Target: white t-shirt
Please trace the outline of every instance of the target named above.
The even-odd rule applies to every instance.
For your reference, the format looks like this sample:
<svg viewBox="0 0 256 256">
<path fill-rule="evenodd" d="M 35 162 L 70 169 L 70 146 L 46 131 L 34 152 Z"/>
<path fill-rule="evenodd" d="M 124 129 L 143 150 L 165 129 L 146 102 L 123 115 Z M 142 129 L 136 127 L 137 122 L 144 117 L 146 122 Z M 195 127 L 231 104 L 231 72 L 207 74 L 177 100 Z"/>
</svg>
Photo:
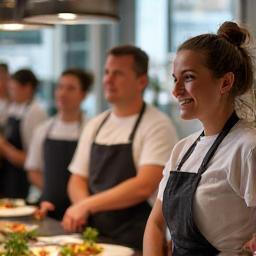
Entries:
<svg viewBox="0 0 256 256">
<path fill-rule="evenodd" d="M 139 166 L 146 165 L 151 165 L 151 164 L 163 166 L 169 157 L 171 151 L 177 140 L 176 132 L 169 118 L 152 106 L 147 105 L 146 109 L 134 137 L 133 146 L 133 157 L 136 168 L 138 171 Z M 99 115 L 90 121 L 86 127 L 85 127 L 80 139 L 76 152 L 69 168 L 72 173 L 77 174 L 83 177 L 87 177 L 89 166 L 91 145 L 95 136 L 96 131 L 108 112 L 104 112 Z M 96 143 L 107 145 L 110 145 L 124 143 L 128 143 L 128 139 L 131 133 L 138 116 L 138 114 L 126 117 L 118 117 L 112 112 L 110 116 L 101 129 L 96 138 Z"/>
<path fill-rule="evenodd" d="M 152 164 L 164 166 L 164 165 L 170 154 L 172 148 L 177 140 L 176 133 L 169 118 L 152 106 L 147 106 L 145 112 L 137 129 L 133 143 L 133 156 L 135 165 L 138 169 L 139 166 Z M 138 117 L 138 114 L 126 117 L 117 117 L 113 112 L 101 129 L 96 138 L 96 143 L 107 145 L 119 144 L 124 143 L 128 143 L 129 136 Z M 96 131 L 107 114 L 105 111 L 90 121 L 82 133 L 76 153 L 69 168 L 71 172 L 80 175 L 84 177 L 88 176 L 89 161 L 90 155 L 91 145 L 95 136 Z"/>
<path fill-rule="evenodd" d="M 83 127 L 88 120 L 83 116 L 81 121 L 70 122 L 66 122 L 62 121 L 58 115 L 47 120 L 40 125 L 36 130 L 31 143 L 25 164 L 25 170 L 36 170 L 41 171 L 44 169 L 43 162 L 43 145 L 46 138 L 47 137 L 51 139 L 60 140 L 78 140 L 82 131 Z"/>
<path fill-rule="evenodd" d="M 222 255 L 233 255 L 251 238 L 252 234 L 256 232 L 256 129 L 250 126 L 247 122 L 240 120 L 232 129 L 219 146 L 208 166 L 207 171 L 203 174 L 195 195 L 194 205 L 193 209 L 196 223 L 199 229 L 202 233 L 212 245 L 222 252 Z M 189 148 L 200 134 L 200 131 L 178 142 L 173 151 L 170 159 L 167 163 L 163 172 L 163 178 L 159 186 L 158 199 L 162 200 L 165 187 L 169 178 L 169 172 L 176 169 L 179 162 Z M 197 172 L 202 161 L 206 153 L 218 135 L 203 137 L 197 144 L 194 151 L 182 167 L 180 171 L 187 172 Z"/>
<path fill-rule="evenodd" d="M 8 116 L 13 116 L 19 119 L 21 119 L 21 136 L 23 145 L 25 150 L 27 150 L 31 141 L 34 131 L 38 125 L 47 119 L 47 114 L 46 112 L 39 103 L 35 100 L 33 100 L 29 105 L 26 103 L 19 104 L 15 103 L 11 103 L 8 109 Z"/>
</svg>

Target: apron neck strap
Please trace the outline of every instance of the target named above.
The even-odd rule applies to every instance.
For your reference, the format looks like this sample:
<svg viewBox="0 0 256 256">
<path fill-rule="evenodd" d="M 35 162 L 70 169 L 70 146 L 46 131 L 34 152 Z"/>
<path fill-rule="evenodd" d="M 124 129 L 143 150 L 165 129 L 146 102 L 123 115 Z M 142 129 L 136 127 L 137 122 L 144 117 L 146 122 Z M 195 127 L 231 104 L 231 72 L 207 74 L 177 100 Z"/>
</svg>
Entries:
<svg viewBox="0 0 256 256">
<path fill-rule="evenodd" d="M 216 139 L 211 147 L 206 154 L 200 166 L 198 173 L 201 174 L 207 169 L 207 166 L 209 162 L 213 156 L 216 151 L 218 147 L 221 143 L 225 137 L 236 123 L 240 120 L 239 119 L 236 113 L 234 111 L 232 114 L 226 122 L 222 130 Z M 182 159 L 177 168 L 179 171 L 185 162 L 190 156 L 194 150 L 196 146 L 196 145 L 202 136 L 204 136 L 204 130 L 191 146 L 185 154 Z"/>
<path fill-rule="evenodd" d="M 131 133 L 129 137 L 129 141 L 132 142 L 136 132 L 138 126 L 140 122 L 144 112 L 145 112 L 146 105 L 144 101 L 143 104 L 143 105 L 141 109 L 138 117 Z M 94 140 L 96 138 L 103 125 L 104 125 L 110 116 L 111 112 L 109 111 L 101 123 L 96 132 L 94 136 Z"/>
<path fill-rule="evenodd" d="M 209 162 L 215 153 L 218 147 L 229 132 L 233 127 L 239 120 L 239 119 L 236 113 L 234 111 L 225 124 L 221 132 L 218 136 L 209 150 L 205 156 L 201 165 L 198 173 L 201 174 L 207 169 L 207 166 Z"/>
<path fill-rule="evenodd" d="M 144 101 L 138 117 L 131 133 L 129 137 L 129 141 L 132 142 L 134 138 L 136 131 L 141 120 L 146 108 L 146 105 Z"/>
</svg>

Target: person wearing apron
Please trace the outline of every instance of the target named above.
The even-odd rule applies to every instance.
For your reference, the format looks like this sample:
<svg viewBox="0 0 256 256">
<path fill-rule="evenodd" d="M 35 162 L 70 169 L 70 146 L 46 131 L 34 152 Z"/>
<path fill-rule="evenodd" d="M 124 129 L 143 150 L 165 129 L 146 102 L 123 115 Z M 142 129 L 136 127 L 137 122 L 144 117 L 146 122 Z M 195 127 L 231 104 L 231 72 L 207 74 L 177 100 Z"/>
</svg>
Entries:
<svg viewBox="0 0 256 256">
<path fill-rule="evenodd" d="M 77 140 L 52 139 L 47 136 L 43 144 L 44 176 L 44 185 L 40 201 L 50 201 L 54 205 L 55 211 L 49 211 L 48 215 L 53 218 L 61 220 L 66 209 L 70 205 L 70 201 L 67 194 L 67 184 L 70 174 L 67 168 L 72 159 L 74 153 L 77 145 Z"/>
<path fill-rule="evenodd" d="M 0 63 L 0 135 L 3 134 L 6 121 L 7 121 L 7 112 L 9 103 L 8 90 L 7 88 L 9 80 L 9 72 L 8 65 L 5 63 Z"/>
<path fill-rule="evenodd" d="M 17 198 L 26 198 L 29 190 L 29 184 L 26 173 L 23 168 L 24 160 L 25 162 L 26 150 L 29 143 L 29 139 L 27 135 L 31 136 L 35 128 L 40 122 L 46 118 L 46 114 L 33 99 L 37 82 L 35 75 L 29 70 L 19 70 L 11 76 L 10 89 L 10 98 L 12 101 L 9 108 L 7 122 L 5 128 L 4 137 L 1 138 L 0 149 L 3 155 L 2 168 L 0 172 L 1 184 L 0 193 L 2 197 Z"/>
<path fill-rule="evenodd" d="M 14 198 L 26 198 L 28 194 L 29 184 L 26 173 L 22 167 L 16 166 L 5 158 L 2 163 L 2 171 L 1 178 L 3 182 L 1 189 L 3 197 Z M 21 151 L 25 150 L 24 149 L 22 144 L 21 133 L 21 120 L 14 116 L 9 116 L 5 128 L 6 131 L 5 138 L 12 146 Z"/>
<path fill-rule="evenodd" d="M 132 145 L 134 137 L 146 107 L 145 102 L 135 123 L 132 131 L 129 137 L 129 143 L 125 144 L 109 145 L 101 145 L 94 142 L 91 149 L 91 155 L 89 173 L 90 176 L 89 185 L 90 194 L 95 194 L 111 188 L 130 178 L 135 177 L 137 173 L 133 158 L 132 149 Z M 115 243 L 127 244 L 128 245 L 135 248 L 139 248 L 142 243 L 142 239 L 146 222 L 151 210 L 149 203 L 146 200 L 126 209 L 105 212 L 103 213 L 96 213 L 90 217 L 89 224 L 101 231 L 101 236 L 111 237 Z M 95 138 L 109 117 L 109 113 L 101 124 L 95 136 Z M 98 160 L 102 158 L 102 162 Z M 107 178 L 112 176 L 112 179 Z"/>
<path fill-rule="evenodd" d="M 92 83 L 92 79 L 91 74 L 85 72 L 79 69 L 68 69 L 63 72 L 59 80 L 55 95 L 55 100 L 58 112 L 56 116 L 45 122 L 38 128 L 33 139 L 25 165 L 25 167 L 28 172 L 31 182 L 35 185 L 42 191 L 40 199 L 41 206 L 38 212 L 40 216 L 48 213 L 49 216 L 59 220 L 61 220 L 66 208 L 71 204 L 67 194 L 67 184 L 69 179 L 70 173 L 67 168 L 71 161 L 76 148 L 79 136 L 85 122 L 85 119 L 80 109 L 81 104 Z"/>
<path fill-rule="evenodd" d="M 147 83 L 145 63 L 147 63 L 147 55 L 140 49 L 133 46 L 120 46 L 110 50 L 106 63 L 103 81 L 105 97 L 112 105 L 112 109 L 101 114 L 90 121 L 81 135 L 78 148 L 70 167 L 72 174 L 69 184 L 69 195 L 74 204 L 66 210 L 63 220 L 63 226 L 68 231 L 77 231 L 85 224 L 97 228 L 102 239 L 109 242 L 133 247 L 141 250 L 144 230 L 151 208 L 149 200 L 154 193 L 161 176 L 164 160 L 168 158 L 169 153 L 176 140 L 176 135 L 168 118 L 153 107 L 144 103 L 142 93 Z"/>
<path fill-rule="evenodd" d="M 242 251 L 245 244 L 256 230 L 256 195 L 255 191 L 256 165 L 256 130 L 243 116 L 239 117 L 234 108 L 236 96 L 242 95 L 252 87 L 253 73 L 250 56 L 243 47 L 248 34 L 235 23 L 231 22 L 224 22 L 219 29 L 217 35 L 205 34 L 194 37 L 184 42 L 179 48 L 174 63 L 173 74 L 175 82 L 173 94 L 179 101 L 181 117 L 187 120 L 197 118 L 203 124 L 203 132 L 193 134 L 177 143 L 165 168 L 159 187 L 158 197 L 148 221 L 144 237 L 143 255 L 148 256 L 161 255 L 186 256 L 222 255 L 228 256 L 237 255 Z M 171 247 L 167 243 L 165 229 L 166 224 L 170 233 L 171 241 Z M 217 61 L 216 56 L 222 56 Z"/>
</svg>

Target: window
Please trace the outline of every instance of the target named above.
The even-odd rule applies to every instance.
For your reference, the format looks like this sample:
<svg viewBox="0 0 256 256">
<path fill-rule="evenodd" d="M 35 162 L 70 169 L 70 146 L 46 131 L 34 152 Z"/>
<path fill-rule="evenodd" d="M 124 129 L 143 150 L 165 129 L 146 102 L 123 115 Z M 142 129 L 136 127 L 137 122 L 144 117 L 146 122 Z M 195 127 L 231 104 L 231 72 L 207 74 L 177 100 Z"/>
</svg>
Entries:
<svg viewBox="0 0 256 256">
<path fill-rule="evenodd" d="M 180 137 L 183 137 L 198 129 L 201 125 L 196 121 L 184 121 L 179 118 L 179 109 L 175 99 L 171 98 L 172 78 L 171 80 L 172 60 L 175 52 L 179 44 L 190 37 L 202 33 L 215 32 L 220 24 L 226 20 L 234 20 L 238 1 L 230 0 L 157 0 L 141 0 L 136 2 L 136 44 L 146 51 L 150 57 L 150 83 L 145 93 L 145 100 L 154 104 L 169 115 L 176 125 Z"/>
<path fill-rule="evenodd" d="M 176 52 L 177 46 L 185 40 L 192 36 L 204 33 L 211 32 L 215 33 L 217 28 L 223 21 L 235 19 L 234 18 L 235 1 L 231 0 L 214 0 L 216 1 L 208 0 L 169 0 L 169 27 L 168 32 L 169 36 L 168 43 L 168 47 L 170 52 Z"/>
</svg>

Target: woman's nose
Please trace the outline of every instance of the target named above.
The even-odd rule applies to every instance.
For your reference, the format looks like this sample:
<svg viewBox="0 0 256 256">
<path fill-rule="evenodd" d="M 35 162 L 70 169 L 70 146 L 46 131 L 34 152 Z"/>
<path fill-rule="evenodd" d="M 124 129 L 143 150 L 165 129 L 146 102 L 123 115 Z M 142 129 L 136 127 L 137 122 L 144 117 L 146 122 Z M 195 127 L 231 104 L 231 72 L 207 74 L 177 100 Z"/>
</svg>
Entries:
<svg viewBox="0 0 256 256">
<path fill-rule="evenodd" d="M 184 86 L 178 81 L 176 82 L 175 83 L 175 84 L 172 90 L 172 95 L 177 98 L 178 96 L 183 94 L 185 90 Z"/>
</svg>

